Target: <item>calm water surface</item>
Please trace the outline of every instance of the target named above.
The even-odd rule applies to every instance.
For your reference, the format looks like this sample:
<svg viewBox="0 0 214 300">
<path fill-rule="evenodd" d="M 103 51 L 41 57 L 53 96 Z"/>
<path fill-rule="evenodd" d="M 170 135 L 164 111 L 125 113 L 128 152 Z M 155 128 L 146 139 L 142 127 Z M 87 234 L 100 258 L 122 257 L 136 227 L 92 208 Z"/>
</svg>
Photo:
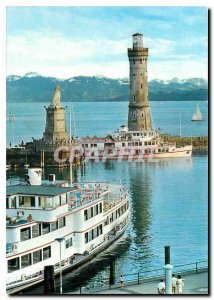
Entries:
<svg viewBox="0 0 214 300">
<path fill-rule="evenodd" d="M 109 257 L 112 253 L 116 258 L 116 275 L 134 273 L 150 269 L 162 268 L 164 261 L 163 254 L 165 245 L 171 245 L 171 262 L 175 265 L 207 260 L 208 256 L 208 156 L 198 156 L 187 159 L 180 159 L 158 160 L 142 163 L 132 163 L 125 161 L 119 163 L 112 161 L 105 163 L 99 163 L 89 162 L 84 166 L 73 170 L 75 181 L 108 181 L 117 183 L 121 182 L 130 190 L 131 212 L 131 221 L 126 233 L 120 240 L 83 267 L 63 276 L 63 286 L 64 292 L 69 292 L 73 283 L 81 283 L 85 286 L 90 287 L 106 284 L 106 280 L 109 276 Z M 91 103 L 73 103 L 75 113 L 77 136 L 100 136 L 116 130 L 122 124 L 127 124 L 127 102 L 111 103 Z M 182 135 L 207 135 L 207 102 L 200 102 L 199 106 L 206 121 L 197 123 L 190 121 L 196 106 L 196 102 L 151 102 L 153 120 L 155 129 L 159 127 L 165 132 L 179 134 L 180 126 L 180 111 L 181 113 Z M 33 103 L 29 104 L 21 103 L 19 104 L 8 104 L 7 113 L 13 111 L 16 116 L 15 126 L 15 141 L 28 140 L 32 138 L 41 138 L 45 125 L 45 113 L 44 106 L 49 103 Z M 48 173 L 55 173 L 57 179 L 69 179 L 69 172 L 66 168 L 62 170 L 54 169 L 46 169 L 44 175 L 47 179 Z M 8 183 L 24 176 L 25 171 L 21 169 L 7 172 Z M 43 293 L 42 286 L 30 289 L 29 294 Z M 11 141 L 11 124 L 7 121 L 7 142 Z"/>
<path fill-rule="evenodd" d="M 97 103 L 93 102 L 87 103 L 79 102 L 72 103 L 74 113 L 77 136 L 81 137 L 88 136 L 101 136 L 106 135 L 116 130 L 123 124 L 127 124 L 128 108 L 128 102 L 101 102 Z M 204 101 L 199 102 L 199 106 L 205 121 L 201 122 L 191 122 L 191 119 L 196 107 L 196 102 L 192 101 L 171 101 L 159 102 L 150 102 L 153 124 L 155 129 L 160 128 L 163 133 L 180 134 L 180 115 L 181 117 L 181 134 L 184 136 L 194 136 L 207 135 L 208 129 L 208 103 Z M 11 111 L 15 114 L 16 118 L 14 125 L 14 139 L 16 143 L 23 141 L 29 141 L 33 138 L 41 138 L 45 128 L 45 123 L 46 113 L 44 106 L 48 106 L 50 102 L 38 103 L 33 102 L 31 103 L 7 103 L 7 117 Z M 7 145 L 12 139 L 12 126 L 7 119 Z M 69 113 L 67 109 L 67 126 L 69 129 Z M 72 119 L 72 132 L 75 134 L 73 118 Z M 69 103 L 63 103 L 64 106 L 69 105 Z"/>
</svg>

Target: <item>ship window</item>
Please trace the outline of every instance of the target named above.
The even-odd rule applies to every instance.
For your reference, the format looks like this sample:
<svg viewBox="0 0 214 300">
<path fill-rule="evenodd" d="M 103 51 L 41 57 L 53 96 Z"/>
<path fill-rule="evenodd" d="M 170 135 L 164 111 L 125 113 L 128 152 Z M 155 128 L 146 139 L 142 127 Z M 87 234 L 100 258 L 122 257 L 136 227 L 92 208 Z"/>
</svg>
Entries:
<svg viewBox="0 0 214 300">
<path fill-rule="evenodd" d="M 97 228 L 94 228 L 93 230 L 93 234 L 94 240 L 98 235 L 98 233 Z"/>
<path fill-rule="evenodd" d="M 85 221 L 88 220 L 88 211 L 86 210 L 84 210 L 84 219 Z"/>
<path fill-rule="evenodd" d="M 139 146 L 142 146 L 142 142 L 139 142 Z"/>
<path fill-rule="evenodd" d="M 8 260 L 8 272 L 12 272 L 20 269 L 19 261 L 19 257 L 16 258 Z"/>
<path fill-rule="evenodd" d="M 90 230 L 89 233 L 89 241 L 93 240 L 93 230 Z"/>
<path fill-rule="evenodd" d="M 26 227 L 28 228 L 22 228 L 20 231 L 20 237 L 21 241 L 24 241 L 30 239 L 31 237 L 30 227 Z"/>
<path fill-rule="evenodd" d="M 6 197 L 6 207 L 8 210 L 9 206 L 9 199 L 10 198 Z"/>
<path fill-rule="evenodd" d="M 135 76 L 135 74 L 132 75 Z"/>
<path fill-rule="evenodd" d="M 42 234 L 46 234 L 50 232 L 50 224 L 48 223 L 42 223 Z"/>
<path fill-rule="evenodd" d="M 147 149 L 145 149 L 144 153 L 147 154 Z"/>
<path fill-rule="evenodd" d="M 113 212 L 110 216 L 110 223 L 114 222 L 113 221 Z"/>
<path fill-rule="evenodd" d="M 61 218 L 59 218 L 58 221 L 58 228 L 61 228 L 65 226 L 65 217 Z"/>
<path fill-rule="evenodd" d="M 11 208 L 16 208 L 16 197 L 12 197 L 14 198 L 11 198 Z"/>
<path fill-rule="evenodd" d="M 99 208 L 98 203 L 95 207 L 95 216 L 99 214 Z"/>
<path fill-rule="evenodd" d="M 37 237 L 41 235 L 41 229 L 40 224 L 35 224 L 37 225 L 33 225 L 32 228 L 32 238 L 33 238 Z"/>
<path fill-rule="evenodd" d="M 100 214 L 101 212 L 102 214 L 102 203 L 99 203 Z"/>
<path fill-rule="evenodd" d="M 27 267 L 32 264 L 31 259 L 31 254 L 28 254 L 21 256 L 21 268 L 23 268 Z"/>
<path fill-rule="evenodd" d="M 147 142 L 143 143 L 146 145 L 147 145 Z"/>
<path fill-rule="evenodd" d="M 85 244 L 88 243 L 89 239 L 88 241 L 88 232 L 86 232 L 85 235 Z"/>
<path fill-rule="evenodd" d="M 36 250 L 38 251 L 33 252 L 33 264 L 40 263 L 38 262 L 42 261 L 42 251 L 40 250 Z"/>
<path fill-rule="evenodd" d="M 57 221 L 55 222 L 54 222 L 50 224 L 51 228 L 51 231 L 54 231 L 58 229 L 58 225 Z"/>
<path fill-rule="evenodd" d="M 27 207 L 35 207 L 35 197 L 25 196 L 19 196 L 19 206 L 22 207 L 22 206 Z"/>
<path fill-rule="evenodd" d="M 72 238 L 68 238 L 70 239 L 67 239 L 65 244 L 66 248 L 68 248 L 72 246 Z"/>
<path fill-rule="evenodd" d="M 169 152 L 169 149 L 166 149 L 166 152 Z"/>
<path fill-rule="evenodd" d="M 142 64 L 142 59 L 140 59 L 140 64 Z"/>
<path fill-rule="evenodd" d="M 93 207 L 91 207 L 91 217 L 93 217 Z"/>
<path fill-rule="evenodd" d="M 85 147 L 88 148 L 88 144 L 85 144 Z"/>
<path fill-rule="evenodd" d="M 122 146 L 125 147 L 125 143 L 122 143 Z"/>
<path fill-rule="evenodd" d="M 47 259 L 51 257 L 51 246 L 47 246 L 49 247 L 43 248 L 43 260 Z"/>
<path fill-rule="evenodd" d="M 158 149 L 159 154 L 161 151 L 161 149 Z"/>
<path fill-rule="evenodd" d="M 103 224 L 99 225 L 99 235 L 103 234 L 102 233 L 102 225 Z"/>
</svg>

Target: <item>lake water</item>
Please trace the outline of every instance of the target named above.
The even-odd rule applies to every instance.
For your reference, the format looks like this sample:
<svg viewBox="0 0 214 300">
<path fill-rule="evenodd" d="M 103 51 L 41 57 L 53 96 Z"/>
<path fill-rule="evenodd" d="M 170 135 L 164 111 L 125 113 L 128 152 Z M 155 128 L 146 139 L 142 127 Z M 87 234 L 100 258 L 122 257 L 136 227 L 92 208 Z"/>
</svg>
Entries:
<svg viewBox="0 0 214 300">
<path fill-rule="evenodd" d="M 72 103 L 74 113 L 77 136 L 81 137 L 88 136 L 104 136 L 118 129 L 123 124 L 127 124 L 128 108 L 128 102 L 101 102 L 97 103 L 93 102 L 86 103 L 80 102 Z M 199 102 L 199 106 L 205 121 L 201 122 L 191 122 L 192 116 L 196 108 L 196 102 L 192 101 L 182 101 L 178 102 L 174 101 L 156 102 L 150 101 L 153 123 L 155 129 L 160 128 L 162 132 L 180 135 L 180 114 L 181 116 L 181 134 L 184 136 L 199 136 L 208 134 L 208 102 L 204 101 Z M 20 143 L 22 140 L 29 141 L 33 138 L 41 138 L 45 128 L 45 123 L 46 113 L 44 106 L 48 106 L 50 102 L 41 102 L 37 103 L 34 102 L 30 103 L 7 103 L 7 117 L 11 111 L 15 114 L 16 119 L 13 125 L 14 127 L 14 139 L 15 143 Z M 13 140 L 12 125 L 7 119 L 7 144 Z M 67 111 L 67 127 L 69 127 L 69 111 Z M 75 134 L 73 118 L 72 119 L 72 133 Z M 64 103 L 65 106 L 69 106 L 69 103 Z"/>
<path fill-rule="evenodd" d="M 208 259 L 208 159 L 207 155 L 198 156 L 186 159 L 174 159 L 158 160 L 142 163 L 137 163 L 109 161 L 105 163 L 88 162 L 86 165 L 73 170 L 75 181 L 107 181 L 124 184 L 130 190 L 131 214 L 131 221 L 125 235 L 116 243 L 79 270 L 63 275 L 63 292 L 69 292 L 73 283 L 81 283 L 88 288 L 104 284 L 109 276 L 109 254 L 114 254 L 116 261 L 116 275 L 135 273 L 145 270 L 162 268 L 164 261 L 164 245 L 171 245 L 171 261 L 172 265 L 185 264 Z M 101 135 L 113 131 L 127 120 L 127 103 L 122 102 L 118 103 L 73 103 L 76 119 L 76 128 L 79 136 L 90 135 Z M 155 127 L 161 127 L 163 131 L 175 134 L 179 133 L 180 110 L 182 114 L 182 135 L 207 135 L 207 121 L 196 124 L 190 121 L 196 102 L 169 102 L 157 103 L 151 102 Z M 12 110 L 17 117 L 16 122 L 16 141 L 41 137 L 44 129 L 45 113 L 43 106 L 48 104 L 41 103 L 37 104 L 33 103 L 28 106 L 22 103 L 16 106 L 10 107 L 8 111 Z M 69 171 L 65 169 L 61 170 L 55 169 L 45 169 L 45 176 L 54 172 L 57 179 L 69 179 Z M 21 169 L 7 172 L 7 180 L 13 180 L 24 176 L 25 171 Z M 200 107 L 203 115 L 207 119 L 207 102 L 200 102 Z M 44 289 L 40 286 L 31 289 L 28 294 L 42 293 Z M 57 287 L 59 282 L 57 278 Z"/>
</svg>

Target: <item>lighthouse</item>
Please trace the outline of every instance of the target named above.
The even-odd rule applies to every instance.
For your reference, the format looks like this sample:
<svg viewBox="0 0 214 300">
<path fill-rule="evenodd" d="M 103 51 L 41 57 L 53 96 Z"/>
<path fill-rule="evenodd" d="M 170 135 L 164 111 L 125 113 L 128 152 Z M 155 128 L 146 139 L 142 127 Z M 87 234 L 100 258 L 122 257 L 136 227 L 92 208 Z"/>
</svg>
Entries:
<svg viewBox="0 0 214 300">
<path fill-rule="evenodd" d="M 143 48 L 143 35 L 139 33 L 133 34 L 133 47 L 128 49 L 128 54 L 130 66 L 130 78 L 129 101 L 128 126 L 129 131 L 148 131 L 152 130 L 150 110 L 148 98 L 148 79 L 147 68 L 148 52 L 148 48 Z"/>
<path fill-rule="evenodd" d="M 52 101 L 48 108 L 44 107 L 46 108 L 46 124 L 45 131 L 43 134 L 44 141 L 47 143 L 53 144 L 57 143 L 64 144 L 68 143 L 69 137 L 68 131 L 67 131 L 65 119 L 65 109 L 61 104 L 61 90 L 60 86 L 56 86 L 53 96 Z"/>
</svg>

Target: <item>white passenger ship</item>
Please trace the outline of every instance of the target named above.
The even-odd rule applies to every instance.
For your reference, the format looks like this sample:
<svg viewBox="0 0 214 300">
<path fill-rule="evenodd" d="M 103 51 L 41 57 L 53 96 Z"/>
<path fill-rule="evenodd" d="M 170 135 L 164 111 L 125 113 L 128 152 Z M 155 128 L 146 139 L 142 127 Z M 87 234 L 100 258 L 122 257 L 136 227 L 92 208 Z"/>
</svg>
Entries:
<svg viewBox="0 0 214 300">
<path fill-rule="evenodd" d="M 83 147 L 86 159 L 93 159 L 106 160 L 111 159 L 132 160 L 137 160 L 153 158 L 167 158 L 190 157 L 192 154 L 192 145 L 189 145 L 181 147 L 176 147 L 176 142 L 164 142 L 160 135 L 159 131 L 151 130 L 153 131 L 128 131 L 128 127 L 126 125 L 122 125 L 119 130 L 110 135 L 105 138 L 81 138 L 79 141 L 80 145 Z"/>
<path fill-rule="evenodd" d="M 45 181 L 41 181 L 41 169 L 28 169 L 27 184 L 8 186 L 7 189 L 6 208 L 7 206 L 6 229 L 7 244 L 6 247 L 6 255 L 8 268 L 7 279 L 7 293 L 12 294 L 32 285 L 43 281 L 44 277 L 44 267 L 47 265 L 54 265 L 55 274 L 60 272 L 60 246 L 61 248 L 61 265 L 63 271 L 76 268 L 89 260 L 99 252 L 106 248 L 118 238 L 125 230 L 129 221 L 129 196 L 127 190 L 120 185 L 107 183 L 103 182 L 99 183 L 76 183 L 71 186 L 66 182 L 55 180 L 55 175 L 49 175 L 49 180 Z M 63 238 L 62 244 L 57 243 L 58 238 Z"/>
</svg>

